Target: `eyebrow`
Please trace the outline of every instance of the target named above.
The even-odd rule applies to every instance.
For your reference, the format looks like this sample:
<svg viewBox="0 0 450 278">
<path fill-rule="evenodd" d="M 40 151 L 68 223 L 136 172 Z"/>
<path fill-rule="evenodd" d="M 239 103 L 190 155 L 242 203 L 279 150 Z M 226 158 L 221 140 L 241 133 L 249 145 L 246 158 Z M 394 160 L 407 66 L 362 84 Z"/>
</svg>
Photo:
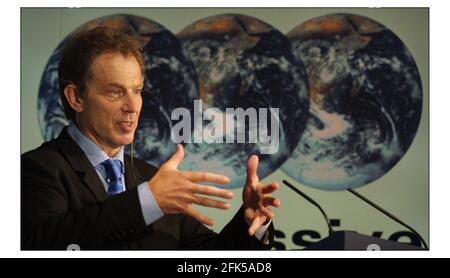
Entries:
<svg viewBox="0 0 450 278">
<path fill-rule="evenodd" d="M 121 84 L 112 82 L 113 83 L 107 83 L 109 84 L 105 85 L 105 87 L 112 86 L 114 86 L 120 88 L 124 90 L 126 90 L 126 87 Z M 133 89 L 140 88 L 140 89 L 144 87 L 144 83 L 143 82 L 139 84 L 140 85 L 134 87 Z"/>
</svg>

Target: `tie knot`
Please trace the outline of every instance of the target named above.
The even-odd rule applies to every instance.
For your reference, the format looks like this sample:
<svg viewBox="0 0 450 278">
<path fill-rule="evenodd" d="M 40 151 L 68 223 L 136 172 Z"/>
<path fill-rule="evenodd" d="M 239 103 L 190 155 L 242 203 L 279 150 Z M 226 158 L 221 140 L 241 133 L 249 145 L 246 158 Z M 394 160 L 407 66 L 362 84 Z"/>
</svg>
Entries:
<svg viewBox="0 0 450 278">
<path fill-rule="evenodd" d="M 103 165 L 105 169 L 105 171 L 108 177 L 112 180 L 118 180 L 122 178 L 123 174 L 123 164 L 120 160 L 114 159 L 109 159 L 102 162 L 101 165 Z"/>
</svg>

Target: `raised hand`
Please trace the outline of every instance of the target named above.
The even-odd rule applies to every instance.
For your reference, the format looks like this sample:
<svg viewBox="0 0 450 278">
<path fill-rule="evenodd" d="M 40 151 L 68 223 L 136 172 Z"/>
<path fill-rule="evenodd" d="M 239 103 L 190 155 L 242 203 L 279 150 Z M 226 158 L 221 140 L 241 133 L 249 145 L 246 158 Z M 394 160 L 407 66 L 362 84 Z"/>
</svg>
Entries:
<svg viewBox="0 0 450 278">
<path fill-rule="evenodd" d="M 189 215 L 196 219 L 203 224 L 212 226 L 214 222 L 212 219 L 203 215 L 192 207 L 192 204 L 227 210 L 231 206 L 225 202 L 212 199 L 200 195 L 214 196 L 226 199 L 230 199 L 234 196 L 231 191 L 210 186 L 199 184 L 197 182 L 206 182 L 220 184 L 226 184 L 230 182 L 229 178 L 225 176 L 206 172 L 179 171 L 178 167 L 184 157 L 184 148 L 178 143 L 176 153 L 166 162 L 161 166 L 156 174 L 148 183 L 154 197 L 160 208 L 165 214 L 182 213 Z"/>
<path fill-rule="evenodd" d="M 274 218 L 274 214 L 271 209 L 271 207 L 278 207 L 282 204 L 279 199 L 272 197 L 272 193 L 277 190 L 279 186 L 278 183 L 273 183 L 266 185 L 264 185 L 259 182 L 259 178 L 257 174 L 257 169 L 259 161 L 258 157 L 256 155 L 252 155 L 247 162 L 247 179 L 243 191 L 243 200 L 245 211 L 245 217 L 250 226 L 248 232 L 252 237 L 259 228 L 270 220 Z"/>
</svg>

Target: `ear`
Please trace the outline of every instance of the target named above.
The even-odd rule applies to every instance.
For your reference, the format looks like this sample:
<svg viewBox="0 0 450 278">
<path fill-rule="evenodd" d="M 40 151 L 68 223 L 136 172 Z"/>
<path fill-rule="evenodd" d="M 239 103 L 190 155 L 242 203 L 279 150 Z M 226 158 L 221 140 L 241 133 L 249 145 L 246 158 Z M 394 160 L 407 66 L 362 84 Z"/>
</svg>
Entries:
<svg viewBox="0 0 450 278">
<path fill-rule="evenodd" d="M 83 101 L 81 97 L 80 93 L 76 86 L 72 84 L 68 84 L 65 88 L 64 90 L 64 94 L 66 98 L 67 101 L 73 110 L 78 113 L 83 111 Z"/>
</svg>

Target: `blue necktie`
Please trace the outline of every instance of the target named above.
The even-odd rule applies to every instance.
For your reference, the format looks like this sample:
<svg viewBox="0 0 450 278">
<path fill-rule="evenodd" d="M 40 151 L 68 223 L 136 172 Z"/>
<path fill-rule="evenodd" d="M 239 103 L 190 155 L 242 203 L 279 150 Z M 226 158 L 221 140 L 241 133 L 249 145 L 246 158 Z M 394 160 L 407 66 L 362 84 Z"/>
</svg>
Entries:
<svg viewBox="0 0 450 278">
<path fill-rule="evenodd" d="M 120 193 L 124 191 L 125 187 L 123 179 L 123 163 L 119 160 L 116 159 L 112 160 L 113 159 L 109 159 L 104 161 L 100 164 L 104 167 L 106 174 L 106 179 L 108 186 L 108 196 L 112 196 Z"/>
</svg>

